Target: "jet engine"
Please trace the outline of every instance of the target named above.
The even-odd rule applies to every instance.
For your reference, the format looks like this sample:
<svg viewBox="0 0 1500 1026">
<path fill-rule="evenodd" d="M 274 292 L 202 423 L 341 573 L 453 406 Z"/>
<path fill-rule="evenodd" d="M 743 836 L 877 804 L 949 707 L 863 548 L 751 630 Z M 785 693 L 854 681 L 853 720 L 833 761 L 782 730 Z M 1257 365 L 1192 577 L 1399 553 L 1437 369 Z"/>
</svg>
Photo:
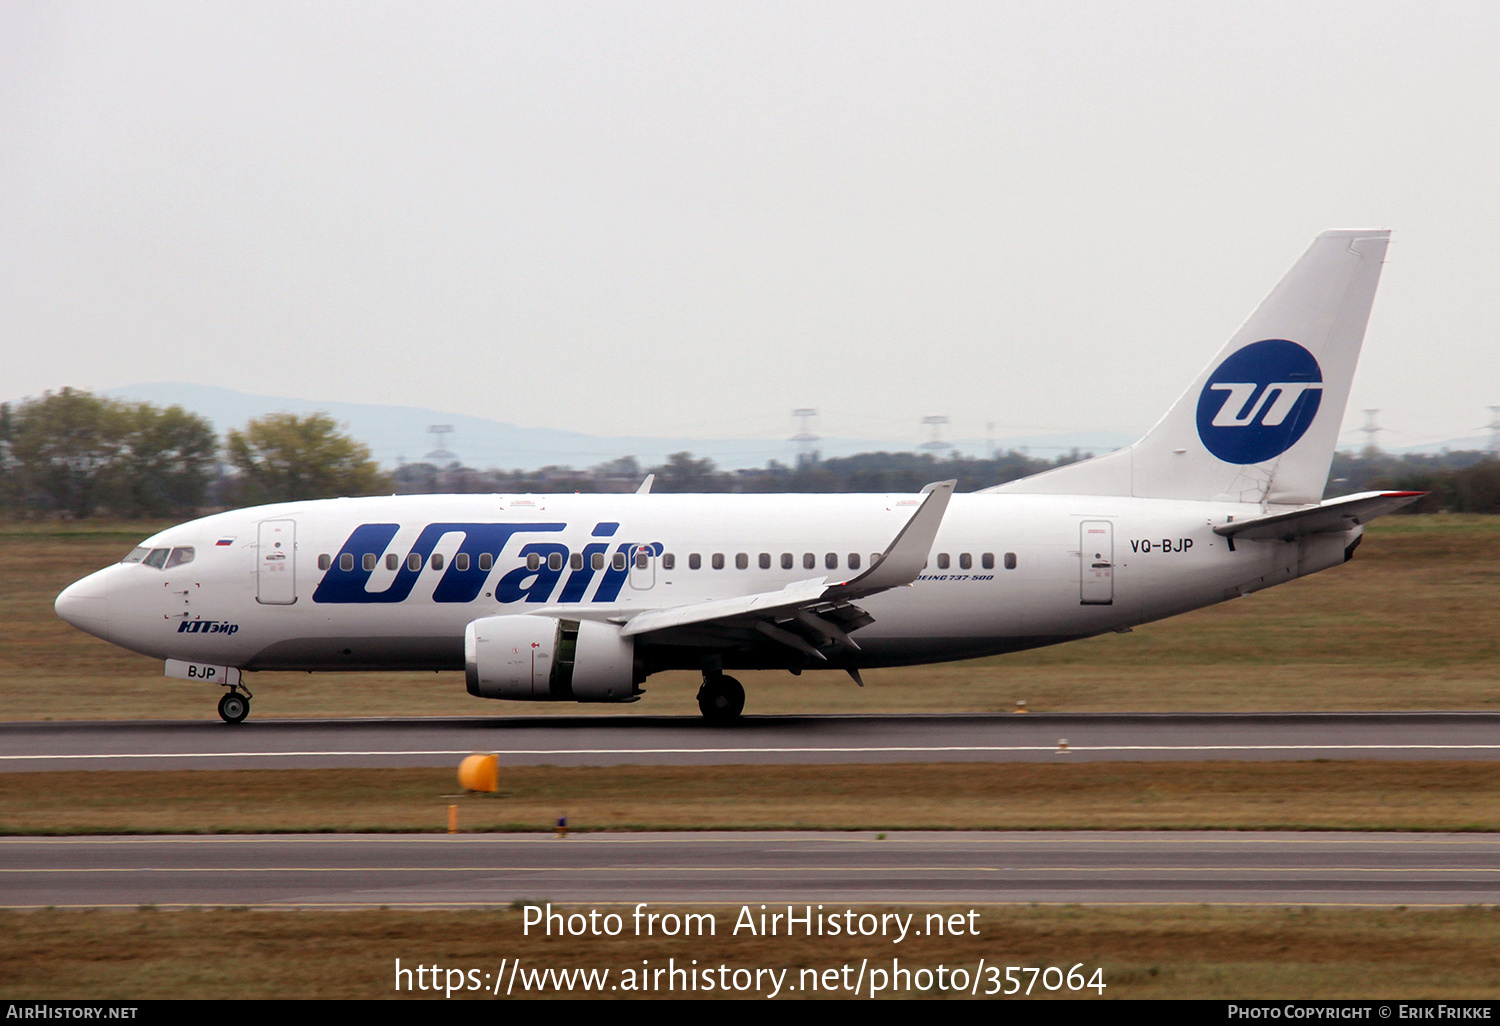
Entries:
<svg viewBox="0 0 1500 1026">
<path fill-rule="evenodd" d="M 536 615 L 506 615 L 478 619 L 468 624 L 465 633 L 466 684 L 469 694 L 485 698 L 542 701 L 618 702 L 635 700 L 638 696 L 634 639 L 621 637 L 619 628 L 609 624 Z"/>
</svg>

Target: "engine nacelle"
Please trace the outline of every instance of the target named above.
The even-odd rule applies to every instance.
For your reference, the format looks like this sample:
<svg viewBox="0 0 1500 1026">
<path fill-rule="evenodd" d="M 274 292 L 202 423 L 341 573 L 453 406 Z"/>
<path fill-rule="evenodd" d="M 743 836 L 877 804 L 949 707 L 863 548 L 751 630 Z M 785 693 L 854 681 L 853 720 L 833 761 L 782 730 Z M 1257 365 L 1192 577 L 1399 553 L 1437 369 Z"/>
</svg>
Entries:
<svg viewBox="0 0 1500 1026">
<path fill-rule="evenodd" d="M 608 624 L 535 615 L 505 615 L 478 619 L 468 624 L 465 634 L 466 685 L 470 694 L 484 698 L 542 701 L 610 702 L 631 701 L 637 697 L 633 638 L 622 638 L 618 627 Z"/>
</svg>

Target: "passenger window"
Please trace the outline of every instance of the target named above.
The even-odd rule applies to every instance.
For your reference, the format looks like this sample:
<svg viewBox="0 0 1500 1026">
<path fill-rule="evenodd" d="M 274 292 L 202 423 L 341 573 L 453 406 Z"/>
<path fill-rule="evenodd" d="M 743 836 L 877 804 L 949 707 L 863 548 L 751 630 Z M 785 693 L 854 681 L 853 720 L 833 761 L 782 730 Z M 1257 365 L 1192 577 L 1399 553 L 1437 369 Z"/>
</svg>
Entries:
<svg viewBox="0 0 1500 1026">
<path fill-rule="evenodd" d="M 937 568 L 945 570 L 950 567 L 950 557 L 948 553 L 939 553 L 937 561 Z"/>
<path fill-rule="evenodd" d="M 803 559 L 803 565 L 804 569 L 814 569 L 816 565 L 816 559 L 814 554 L 809 552 L 804 554 Z"/>
<path fill-rule="evenodd" d="M 191 547 L 177 547 L 172 549 L 165 565 L 166 569 L 192 562 L 195 557 L 195 549 Z"/>
<path fill-rule="evenodd" d="M 760 553 L 758 559 L 758 564 L 761 569 L 769 569 L 771 566 L 771 555 L 768 553 Z"/>
<path fill-rule="evenodd" d="M 968 553 L 961 553 L 959 559 L 959 565 L 961 569 L 968 570 L 972 568 L 972 556 Z"/>
<path fill-rule="evenodd" d="M 743 570 L 748 568 L 748 554 L 744 553 L 738 553 L 735 557 L 735 564 L 737 569 Z"/>
<path fill-rule="evenodd" d="M 782 569 L 792 569 L 794 566 L 794 556 L 790 553 L 783 553 L 781 556 L 781 565 Z"/>
<path fill-rule="evenodd" d="M 725 564 L 725 559 L 723 553 L 715 553 L 712 557 L 712 567 L 716 570 L 720 570 L 724 568 Z"/>
<path fill-rule="evenodd" d="M 466 553 L 460 553 L 455 556 L 454 565 L 455 569 L 459 572 L 467 572 L 470 568 L 470 556 Z"/>
<path fill-rule="evenodd" d="M 861 556 L 857 553 L 850 553 L 848 556 L 848 567 L 852 570 L 856 570 L 860 568 L 861 562 Z"/>
<path fill-rule="evenodd" d="M 826 554 L 824 564 L 826 569 L 837 569 L 839 565 L 838 557 L 836 553 L 831 552 Z"/>
<path fill-rule="evenodd" d="M 562 553 L 554 552 L 548 555 L 547 563 L 549 571 L 560 571 L 563 567 L 563 558 Z"/>
<path fill-rule="evenodd" d="M 671 553 L 665 553 L 662 557 L 662 566 L 664 570 L 671 570 L 675 569 L 675 554 Z"/>
<path fill-rule="evenodd" d="M 701 555 L 697 553 L 692 553 L 689 557 L 689 569 L 696 570 L 701 568 Z"/>
<path fill-rule="evenodd" d="M 605 555 L 601 552 L 594 552 L 591 558 L 591 568 L 595 571 L 602 571 L 605 566 Z"/>
<path fill-rule="evenodd" d="M 407 566 L 410 571 L 415 572 L 419 572 L 422 568 L 424 560 L 420 554 L 413 552 L 408 555 L 407 560 Z"/>
<path fill-rule="evenodd" d="M 533 571 L 539 570 L 541 565 L 541 559 L 538 553 L 533 552 L 527 555 L 526 566 L 528 570 Z"/>
<path fill-rule="evenodd" d="M 1004 557 L 1004 565 L 1005 569 L 1010 570 L 1015 569 L 1017 565 L 1017 558 L 1015 552 L 1007 552 Z"/>
<path fill-rule="evenodd" d="M 367 553 L 363 555 L 362 564 L 364 571 L 369 572 L 374 571 L 376 567 L 377 557 L 375 553 Z"/>
<path fill-rule="evenodd" d="M 344 572 L 353 572 L 355 564 L 353 553 L 341 553 L 339 561 L 340 570 Z"/>
<path fill-rule="evenodd" d="M 432 570 L 442 570 L 444 565 L 444 559 L 442 555 L 438 553 L 435 553 L 431 556 L 430 563 Z"/>
<path fill-rule="evenodd" d="M 492 570 L 494 558 L 492 553 L 487 552 L 479 554 L 478 563 L 479 571 L 486 572 Z"/>
<path fill-rule="evenodd" d="M 650 551 L 644 548 L 637 550 L 635 561 L 636 568 L 643 570 L 649 568 L 649 563 Z"/>
<path fill-rule="evenodd" d="M 618 570 L 625 570 L 627 566 L 627 559 L 625 553 L 621 551 L 617 551 L 612 556 L 611 561 L 613 569 Z"/>
<path fill-rule="evenodd" d="M 571 570 L 576 571 L 580 570 L 584 567 L 584 562 L 582 553 L 575 552 L 570 555 L 569 561 Z"/>
<path fill-rule="evenodd" d="M 400 558 L 395 552 L 387 553 L 385 562 L 387 570 L 394 571 L 398 570 L 400 565 Z"/>
<path fill-rule="evenodd" d="M 165 548 L 154 549 L 147 555 L 143 561 L 146 565 L 158 569 L 162 569 L 169 554 L 170 550 Z"/>
<path fill-rule="evenodd" d="M 994 569 L 995 564 L 994 553 L 987 553 L 982 554 L 981 561 L 982 568 L 988 570 Z"/>
<path fill-rule="evenodd" d="M 330 554 L 319 554 L 317 566 L 320 571 L 325 571 L 330 569 L 332 560 Z"/>
</svg>

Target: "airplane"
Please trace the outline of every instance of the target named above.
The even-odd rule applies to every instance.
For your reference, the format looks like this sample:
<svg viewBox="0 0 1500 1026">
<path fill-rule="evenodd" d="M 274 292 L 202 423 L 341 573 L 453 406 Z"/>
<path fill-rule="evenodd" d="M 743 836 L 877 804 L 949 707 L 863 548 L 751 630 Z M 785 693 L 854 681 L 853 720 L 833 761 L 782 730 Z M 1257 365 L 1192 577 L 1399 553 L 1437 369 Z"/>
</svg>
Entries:
<svg viewBox="0 0 1500 1026">
<path fill-rule="evenodd" d="M 252 696 L 243 674 L 253 671 L 461 670 L 476 697 L 528 701 L 634 702 L 651 674 L 676 668 L 702 672 L 697 704 L 707 720 L 727 724 L 742 715 L 745 689 L 726 670 L 839 670 L 862 686 L 861 670 L 995 655 L 1118 631 L 1237 597 L 1338 565 L 1352 558 L 1367 521 L 1415 501 L 1418 492 L 1370 492 L 1321 501 L 1388 241 L 1386 230 L 1324 232 L 1148 434 L 1128 448 L 972 493 L 955 494 L 953 480 L 931 484 L 917 494 L 650 494 L 650 478 L 632 495 L 416 495 L 289 502 L 209 515 L 148 537 L 122 560 L 69 586 L 56 600 L 57 614 L 82 631 L 165 662 L 165 674 L 222 686 L 219 714 L 229 724 L 245 720 Z"/>
</svg>

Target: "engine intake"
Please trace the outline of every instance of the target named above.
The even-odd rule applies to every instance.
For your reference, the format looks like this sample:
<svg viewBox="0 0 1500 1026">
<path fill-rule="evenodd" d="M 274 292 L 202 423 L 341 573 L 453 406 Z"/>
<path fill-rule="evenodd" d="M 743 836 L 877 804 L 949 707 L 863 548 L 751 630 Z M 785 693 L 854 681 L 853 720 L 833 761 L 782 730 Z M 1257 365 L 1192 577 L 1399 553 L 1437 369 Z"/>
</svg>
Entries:
<svg viewBox="0 0 1500 1026">
<path fill-rule="evenodd" d="M 637 699 L 634 638 L 621 638 L 619 628 L 609 624 L 534 615 L 508 615 L 477 619 L 467 626 L 465 634 L 466 683 L 469 694 L 484 698 L 541 701 L 618 702 Z"/>
</svg>

